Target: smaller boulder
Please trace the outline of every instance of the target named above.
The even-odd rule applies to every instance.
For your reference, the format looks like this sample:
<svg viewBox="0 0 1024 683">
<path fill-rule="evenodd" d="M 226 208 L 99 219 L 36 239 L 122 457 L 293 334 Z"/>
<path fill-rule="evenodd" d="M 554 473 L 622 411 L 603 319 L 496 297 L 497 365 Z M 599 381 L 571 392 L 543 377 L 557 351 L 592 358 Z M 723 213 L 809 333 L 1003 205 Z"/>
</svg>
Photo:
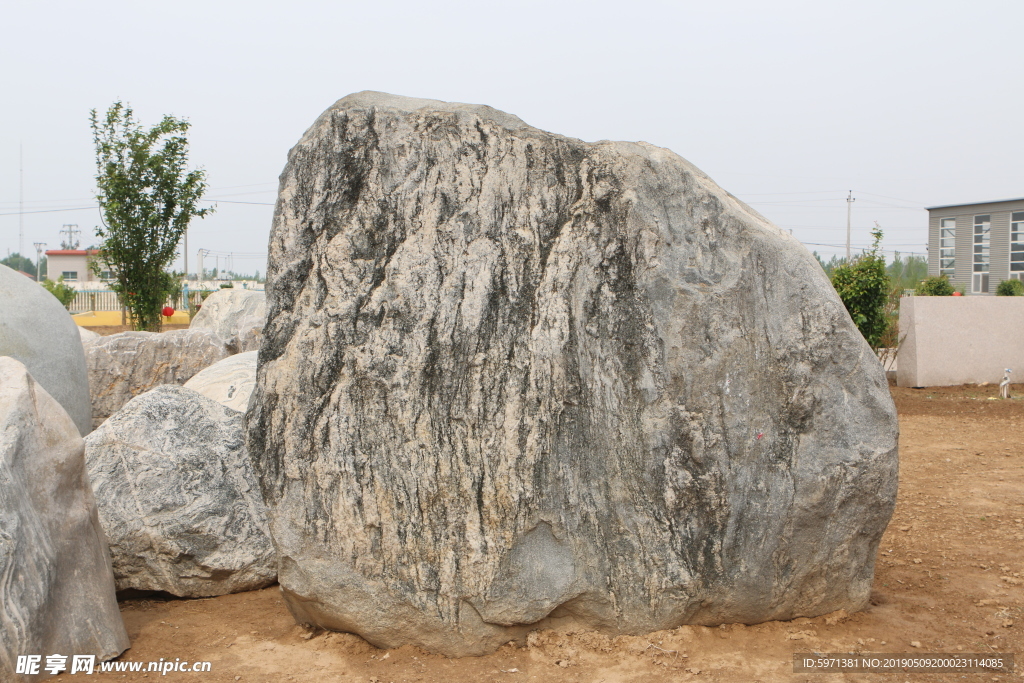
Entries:
<svg viewBox="0 0 1024 683">
<path fill-rule="evenodd" d="M 78 327 L 68 312 L 52 294 L 21 273 L 0 264 L 0 300 L 4 301 L 0 318 L 0 356 L 10 356 L 23 363 L 36 382 L 61 404 L 77 425 L 81 435 L 88 434 L 92 429 L 89 380 Z"/>
<path fill-rule="evenodd" d="M 86 475 L 83 440 L 74 422 L 62 406 L 39 385 L 20 362 L 10 357 L 0 357 L 0 681 L 17 681 L 16 664 L 18 655 L 48 655 L 53 653 L 94 655 L 101 660 L 112 659 L 130 646 L 117 603 L 108 548 L 97 517 L 96 503 Z"/>
<path fill-rule="evenodd" d="M 216 333 L 228 346 L 235 353 L 258 350 L 262 335 L 262 331 L 266 315 L 266 294 L 260 291 L 230 288 L 214 292 L 205 299 L 200 310 L 190 323 L 190 329 L 204 329 Z"/>
<path fill-rule="evenodd" d="M 262 342 L 263 336 L 263 329 L 265 321 L 264 317 L 253 316 L 240 320 L 239 330 L 233 340 L 229 340 L 228 347 L 239 353 L 254 351 L 258 351 Z"/>
<path fill-rule="evenodd" d="M 205 597 L 261 588 L 277 580 L 276 557 L 269 534 L 266 509 L 258 488 L 244 442 L 243 415 L 183 386 L 163 385 L 134 398 L 86 439 L 86 461 L 99 509 L 99 518 L 110 544 L 117 589 L 159 590 L 183 597 Z"/>
<path fill-rule="evenodd" d="M 78 331 L 82 342 L 99 338 L 101 335 L 87 328 L 82 326 L 78 326 Z"/>
<path fill-rule="evenodd" d="M 237 411 L 245 412 L 248 406 L 249 399 L 255 386 L 258 351 L 249 351 L 228 357 L 201 371 L 191 378 L 184 386 Z"/>
<path fill-rule="evenodd" d="M 144 332 L 127 332 L 83 341 L 89 376 L 93 421 L 98 424 L 120 409 L 132 398 L 156 386 L 164 384 L 183 384 L 201 370 L 228 356 L 229 352 L 221 338 L 207 330 L 184 329 L 160 333 Z"/>
</svg>

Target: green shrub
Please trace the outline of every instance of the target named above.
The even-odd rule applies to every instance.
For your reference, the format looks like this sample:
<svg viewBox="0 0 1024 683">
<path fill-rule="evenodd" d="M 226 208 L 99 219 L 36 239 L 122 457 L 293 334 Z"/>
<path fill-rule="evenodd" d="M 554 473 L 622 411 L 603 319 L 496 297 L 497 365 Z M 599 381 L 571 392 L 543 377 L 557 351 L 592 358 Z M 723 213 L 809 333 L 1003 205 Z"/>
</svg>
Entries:
<svg viewBox="0 0 1024 683">
<path fill-rule="evenodd" d="M 61 275 L 56 282 L 46 278 L 42 284 L 45 289 L 55 296 L 66 309 L 69 309 L 70 305 L 77 295 L 77 291 L 72 287 L 64 283 L 64 279 Z"/>
<path fill-rule="evenodd" d="M 875 239 L 871 250 L 855 260 L 852 264 L 839 266 L 834 269 L 832 276 L 832 283 L 859 330 L 872 348 L 879 348 L 889 325 L 889 318 L 886 314 L 886 305 L 890 291 L 890 282 L 886 269 L 885 260 L 879 249 L 882 232 L 877 229 L 871 232 Z"/>
<path fill-rule="evenodd" d="M 924 280 L 915 288 L 915 295 L 920 296 L 952 296 L 955 290 L 946 275 L 942 275 L 937 277 L 931 277 Z"/>
<path fill-rule="evenodd" d="M 1009 279 L 1001 282 L 998 286 L 995 293 L 998 296 L 1020 296 L 1024 295 L 1024 283 L 1016 279 Z"/>
</svg>

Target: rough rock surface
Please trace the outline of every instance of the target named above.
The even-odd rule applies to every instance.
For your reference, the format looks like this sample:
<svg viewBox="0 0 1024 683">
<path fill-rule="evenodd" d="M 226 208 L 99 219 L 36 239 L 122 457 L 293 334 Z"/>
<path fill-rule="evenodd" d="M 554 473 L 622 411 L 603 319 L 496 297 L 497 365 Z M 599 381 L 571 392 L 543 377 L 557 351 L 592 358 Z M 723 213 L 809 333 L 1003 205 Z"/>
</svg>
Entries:
<svg viewBox="0 0 1024 683">
<path fill-rule="evenodd" d="M 262 588 L 276 579 L 276 559 L 268 531 L 266 512 L 244 444 L 243 415 L 184 387 L 165 384 L 134 398 L 86 439 L 86 462 L 99 508 L 99 518 L 110 544 L 117 589 L 159 590 L 185 597 L 211 596 Z"/>
<path fill-rule="evenodd" d="M 212 331 L 225 341 L 235 353 L 255 350 L 259 348 L 266 312 L 266 296 L 264 292 L 234 288 L 228 288 L 214 292 L 205 299 L 200 310 L 190 324 L 190 329 L 204 329 Z"/>
<path fill-rule="evenodd" d="M 184 386 L 237 411 L 245 412 L 251 395 L 255 385 L 257 364 L 257 351 L 249 351 L 228 357 L 201 371 L 191 378 Z"/>
<path fill-rule="evenodd" d="M 0 357 L 0 681 L 22 680 L 15 673 L 18 655 L 93 654 L 103 661 L 116 656 L 130 646 L 116 600 L 110 557 L 85 469 L 83 441 L 74 422 L 61 405 L 36 382 L 21 363 L 11 357 Z"/>
<path fill-rule="evenodd" d="M 297 620 L 358 633 L 380 647 L 413 644 L 450 655 L 480 654 L 543 624 L 575 624 L 616 633 L 641 633 L 688 623 L 755 622 L 863 608 L 870 593 L 877 545 L 893 509 L 897 483 L 897 419 L 881 366 L 856 329 L 817 262 L 802 246 L 674 153 L 646 143 L 586 142 L 546 133 L 487 107 L 360 93 L 342 99 L 320 117 L 291 152 L 284 172 L 270 241 L 267 321 L 257 381 L 247 418 L 249 445 L 270 510 L 283 591 Z"/>
<path fill-rule="evenodd" d="M 132 398 L 156 386 L 164 384 L 182 384 L 201 370 L 228 356 L 229 352 L 222 339 L 208 330 L 183 329 L 159 333 L 145 332 L 126 332 L 83 341 L 91 391 L 93 420 L 98 423 L 115 413 Z"/>
<path fill-rule="evenodd" d="M 253 351 L 258 351 L 261 345 L 263 336 L 263 329 L 265 322 L 265 317 L 253 316 L 242 319 L 239 324 L 239 330 L 234 339 L 229 341 L 229 348 L 237 353 L 243 353 Z"/>
<path fill-rule="evenodd" d="M 88 434 L 92 427 L 88 375 L 78 327 L 67 311 L 53 295 L 25 276 L 5 266 L 0 266 L 0 299 L 3 303 L 0 313 L 0 356 L 10 356 L 24 364 L 33 377 L 69 414 L 83 435 Z"/>
</svg>

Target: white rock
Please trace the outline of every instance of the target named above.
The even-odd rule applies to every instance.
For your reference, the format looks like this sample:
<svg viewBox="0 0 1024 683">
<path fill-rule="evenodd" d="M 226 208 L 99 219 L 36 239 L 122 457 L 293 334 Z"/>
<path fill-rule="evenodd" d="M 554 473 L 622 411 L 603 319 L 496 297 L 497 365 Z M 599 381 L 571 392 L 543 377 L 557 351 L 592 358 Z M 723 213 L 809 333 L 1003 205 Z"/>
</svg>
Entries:
<svg viewBox="0 0 1024 683">
<path fill-rule="evenodd" d="M 322 115 L 289 153 L 270 239 L 267 314 L 257 382 L 247 417 L 249 447 L 270 509 L 284 595 L 298 621 L 358 633 L 377 646 L 416 645 L 451 656 L 482 654 L 551 623 L 635 635 L 690 623 L 755 622 L 861 609 L 869 598 L 877 546 L 894 507 L 897 483 L 897 419 L 882 367 L 859 333 L 820 267 L 806 249 L 676 154 L 645 143 L 584 142 L 540 131 L 488 107 L 361 93 L 341 100 Z"/>
<path fill-rule="evenodd" d="M 264 292 L 234 288 L 216 290 L 204 300 L 200 310 L 190 323 L 190 329 L 204 329 L 212 331 L 225 341 L 234 352 L 244 352 L 258 349 L 266 313 L 266 297 Z"/>
<path fill-rule="evenodd" d="M 258 351 L 250 351 L 230 356 L 201 371 L 191 378 L 184 386 L 195 391 L 232 409 L 243 412 L 247 409 L 249 399 L 255 385 Z"/>
<path fill-rule="evenodd" d="M 61 405 L 36 383 L 23 364 L 10 357 L 0 357 L 0 681 L 20 680 L 15 673 L 18 655 L 80 654 L 97 656 L 102 661 L 116 656 L 130 646 L 116 600 L 110 557 L 85 469 L 83 440 L 74 422 Z"/>
<path fill-rule="evenodd" d="M 111 546 L 114 574 L 118 589 L 159 590 L 186 597 L 212 596 L 265 587 L 276 579 L 276 559 L 268 533 L 266 512 L 244 444 L 243 415 L 182 386 L 164 385 L 136 397 L 94 431 L 86 441 L 87 466 L 99 506 L 99 518 Z"/>
<path fill-rule="evenodd" d="M 85 327 L 81 326 L 77 326 L 80 337 L 82 341 L 92 340 L 100 337 L 101 335 Z"/>
<path fill-rule="evenodd" d="M 82 435 L 88 434 L 92 427 L 88 376 L 78 328 L 68 312 L 53 295 L 25 276 L 5 266 L 0 266 L 0 341 L 0 356 L 10 356 L 24 364 L 37 382 L 61 404 L 75 422 Z"/>
<path fill-rule="evenodd" d="M 114 413 L 132 398 L 156 386 L 164 384 L 183 384 L 201 370 L 228 356 L 229 352 L 222 340 L 211 331 L 185 329 L 159 333 L 145 332 L 125 332 L 82 342 L 85 352 L 92 398 L 92 413 L 94 421 L 100 422 Z"/>
</svg>

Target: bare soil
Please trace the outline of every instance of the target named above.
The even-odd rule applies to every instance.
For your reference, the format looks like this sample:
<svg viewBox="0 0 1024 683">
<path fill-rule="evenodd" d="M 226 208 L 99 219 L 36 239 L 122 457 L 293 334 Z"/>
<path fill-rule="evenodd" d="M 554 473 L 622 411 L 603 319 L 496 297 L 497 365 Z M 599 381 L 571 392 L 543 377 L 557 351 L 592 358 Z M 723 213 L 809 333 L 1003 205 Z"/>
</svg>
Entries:
<svg viewBox="0 0 1024 683">
<path fill-rule="evenodd" d="M 307 630 L 294 624 L 276 588 L 203 600 L 135 599 L 120 603 L 133 646 L 119 660 L 148 662 L 161 659 L 211 662 L 210 673 L 168 673 L 164 681 L 329 681 L 454 683 L 464 681 L 531 682 L 822 681 L 957 681 L 1021 680 L 1022 661 L 1013 674 L 793 674 L 794 652 L 1022 653 L 1024 642 L 1024 386 L 1013 387 L 1023 398 L 998 401 L 996 386 L 937 389 L 892 389 L 901 423 L 901 485 L 896 510 L 880 549 L 871 606 L 862 612 L 750 625 L 730 625 L 714 628 L 688 626 L 638 637 L 609 637 L 590 632 L 534 632 L 525 646 L 510 644 L 487 657 L 448 659 L 409 646 L 390 651 L 378 650 L 355 635 Z M 129 681 L 151 680 L 159 674 L 106 674 Z M 55 680 L 77 680 L 65 675 Z"/>
</svg>

